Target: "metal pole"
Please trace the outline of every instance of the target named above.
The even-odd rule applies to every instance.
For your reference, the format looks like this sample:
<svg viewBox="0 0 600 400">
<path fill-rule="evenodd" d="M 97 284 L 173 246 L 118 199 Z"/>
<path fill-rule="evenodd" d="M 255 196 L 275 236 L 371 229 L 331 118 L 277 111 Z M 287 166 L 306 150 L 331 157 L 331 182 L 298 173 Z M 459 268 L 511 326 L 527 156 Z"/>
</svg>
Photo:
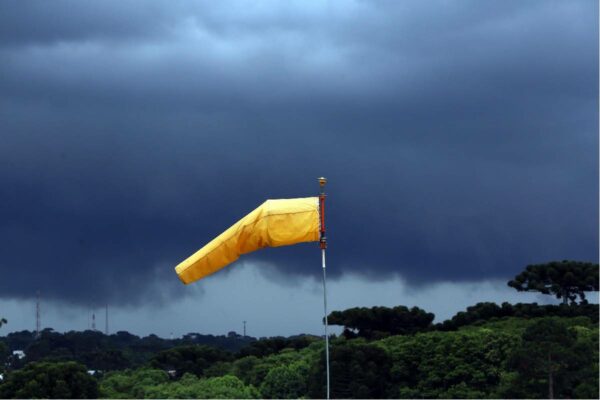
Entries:
<svg viewBox="0 0 600 400">
<path fill-rule="evenodd" d="M 324 191 L 324 187 L 327 182 L 327 178 L 321 177 L 318 178 L 320 186 L 319 202 L 320 218 L 320 247 L 322 251 L 323 289 L 324 287 L 324 310 L 325 332 L 325 344 L 326 366 L 326 377 L 327 387 L 326 396 L 327 400 L 330 400 L 330 379 L 329 356 L 328 320 L 326 282 L 326 256 L 325 254 L 327 246 L 325 223 L 325 200 L 326 196 Z"/>
<path fill-rule="evenodd" d="M 330 382 L 329 359 L 329 351 L 328 328 L 328 314 L 327 309 L 326 274 L 326 270 L 325 249 L 322 249 L 322 261 L 323 277 L 324 299 L 324 304 L 325 326 L 325 340 L 326 346 L 325 350 L 326 358 L 326 366 L 327 388 L 327 399 L 330 400 Z"/>
</svg>

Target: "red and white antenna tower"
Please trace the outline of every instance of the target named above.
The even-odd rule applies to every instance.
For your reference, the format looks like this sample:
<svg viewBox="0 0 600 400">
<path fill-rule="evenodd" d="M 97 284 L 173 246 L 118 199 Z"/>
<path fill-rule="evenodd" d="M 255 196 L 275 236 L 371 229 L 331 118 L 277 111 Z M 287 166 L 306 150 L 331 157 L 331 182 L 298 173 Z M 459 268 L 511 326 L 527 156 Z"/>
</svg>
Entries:
<svg viewBox="0 0 600 400">
<path fill-rule="evenodd" d="M 41 327 L 41 322 L 40 301 L 40 293 L 39 289 L 36 293 L 36 337 L 40 337 Z"/>
</svg>

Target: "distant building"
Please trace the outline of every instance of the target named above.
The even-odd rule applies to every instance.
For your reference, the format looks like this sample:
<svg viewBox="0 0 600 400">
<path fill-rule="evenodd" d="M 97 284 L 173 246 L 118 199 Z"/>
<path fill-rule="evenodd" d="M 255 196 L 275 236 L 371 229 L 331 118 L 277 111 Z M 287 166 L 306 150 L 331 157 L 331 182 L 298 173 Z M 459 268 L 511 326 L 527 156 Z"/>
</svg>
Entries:
<svg viewBox="0 0 600 400">
<path fill-rule="evenodd" d="M 94 376 L 102 373 L 104 371 L 98 370 L 87 370 L 87 373 L 92 376 Z"/>
<path fill-rule="evenodd" d="M 20 360 L 26 357 L 26 355 L 24 351 L 22 350 L 14 350 L 12 353 L 13 356 L 18 358 Z"/>
</svg>

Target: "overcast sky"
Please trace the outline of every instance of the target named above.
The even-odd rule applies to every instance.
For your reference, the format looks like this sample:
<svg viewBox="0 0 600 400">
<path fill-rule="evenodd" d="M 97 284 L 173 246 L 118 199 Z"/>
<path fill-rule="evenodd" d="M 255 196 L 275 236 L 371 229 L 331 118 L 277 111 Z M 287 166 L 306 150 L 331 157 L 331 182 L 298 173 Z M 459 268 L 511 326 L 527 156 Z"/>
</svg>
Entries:
<svg viewBox="0 0 600 400">
<path fill-rule="evenodd" d="M 115 317 L 115 328 L 142 334 L 239 331 L 243 319 L 255 321 L 256 335 L 319 333 L 321 313 L 320 255 L 316 243 L 260 251 L 199 283 L 183 287 L 172 268 L 268 198 L 307 197 L 318 192 L 316 176 L 328 177 L 328 261 L 332 308 L 366 305 L 417 305 L 437 314 L 437 321 L 479 301 L 541 301 L 506 288 L 505 282 L 529 264 L 564 259 L 598 262 L 598 1 L 565 1 L 221 1 L 217 2 L 127 1 L 1 1 L 0 5 L 0 314 L 10 321 L 1 331 L 34 328 L 33 300 L 38 289 L 44 301 L 44 325 L 63 330 L 85 328 L 89 308 L 108 302 Z"/>
</svg>

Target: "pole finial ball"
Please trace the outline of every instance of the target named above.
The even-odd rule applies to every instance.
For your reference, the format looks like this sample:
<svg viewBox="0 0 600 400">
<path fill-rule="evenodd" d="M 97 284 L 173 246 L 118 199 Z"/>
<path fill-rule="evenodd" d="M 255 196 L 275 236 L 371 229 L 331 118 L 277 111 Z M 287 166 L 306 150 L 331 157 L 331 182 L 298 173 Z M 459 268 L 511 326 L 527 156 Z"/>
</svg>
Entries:
<svg viewBox="0 0 600 400">
<path fill-rule="evenodd" d="M 325 186 L 326 182 L 327 184 L 327 179 L 324 177 L 319 177 L 318 180 L 321 187 Z"/>
</svg>

